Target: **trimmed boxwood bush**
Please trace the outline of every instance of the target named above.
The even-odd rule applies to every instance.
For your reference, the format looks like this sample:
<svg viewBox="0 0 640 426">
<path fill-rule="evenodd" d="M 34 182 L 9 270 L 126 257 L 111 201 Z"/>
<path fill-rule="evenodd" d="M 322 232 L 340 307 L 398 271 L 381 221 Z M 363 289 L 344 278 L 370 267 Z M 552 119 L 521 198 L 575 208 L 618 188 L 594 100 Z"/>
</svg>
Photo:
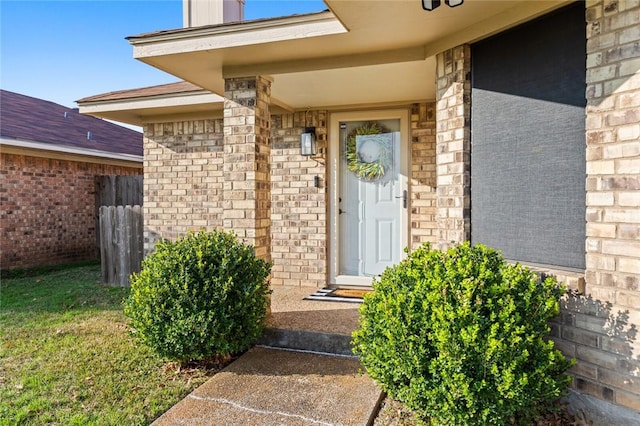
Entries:
<svg viewBox="0 0 640 426">
<path fill-rule="evenodd" d="M 424 422 L 444 425 L 485 425 L 530 424 L 543 407 L 563 394 L 570 379 L 564 372 L 572 365 L 547 339 L 548 321 L 559 314 L 559 299 L 565 290 L 552 277 L 542 281 L 524 266 L 507 264 L 498 251 L 479 245 L 464 243 L 445 252 L 432 249 L 427 245 L 422 246 L 397 265 L 387 269 L 373 286 L 374 292 L 366 297 L 360 309 L 361 317 L 359 327 L 353 334 L 354 350 L 369 374 L 391 397 L 404 403 Z"/>
<path fill-rule="evenodd" d="M 132 275 L 130 295 L 125 303 L 124 312 L 130 319 L 130 325 L 135 335 L 161 355 L 169 358 L 186 361 L 240 353 L 248 348 L 262 333 L 268 304 L 270 263 L 255 257 L 253 247 L 242 244 L 232 233 L 217 230 L 212 232 L 191 233 L 174 241 L 162 241 L 157 244 L 153 253 L 144 259 L 140 273 Z"/>
</svg>

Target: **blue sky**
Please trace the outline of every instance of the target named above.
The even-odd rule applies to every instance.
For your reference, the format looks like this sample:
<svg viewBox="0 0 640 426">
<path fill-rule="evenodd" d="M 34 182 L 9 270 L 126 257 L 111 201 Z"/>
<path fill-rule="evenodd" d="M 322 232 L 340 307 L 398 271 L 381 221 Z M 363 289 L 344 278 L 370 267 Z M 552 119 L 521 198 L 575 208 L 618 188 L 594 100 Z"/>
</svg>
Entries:
<svg viewBox="0 0 640 426">
<path fill-rule="evenodd" d="M 75 101 L 84 97 L 111 91 L 174 82 L 176 78 L 132 58 L 132 48 L 124 37 L 151 31 L 182 27 L 182 0 L 95 0 L 73 1 L 52 0 L 44 1 L 20 0 L 0 0 L 0 85 L 3 89 L 51 101 L 70 107 L 76 107 Z M 246 0 L 245 20 L 319 11 L 327 8 L 321 0 L 274 1 L 260 0 Z"/>
</svg>

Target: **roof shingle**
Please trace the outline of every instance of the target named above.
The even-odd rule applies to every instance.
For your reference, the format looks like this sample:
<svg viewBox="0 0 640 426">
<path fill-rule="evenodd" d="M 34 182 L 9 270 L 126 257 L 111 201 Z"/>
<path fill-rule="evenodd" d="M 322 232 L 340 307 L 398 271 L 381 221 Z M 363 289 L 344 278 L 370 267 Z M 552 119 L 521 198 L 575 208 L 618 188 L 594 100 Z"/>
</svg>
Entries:
<svg viewBox="0 0 640 426">
<path fill-rule="evenodd" d="M 70 108 L 51 102 L 0 89 L 0 134 L 1 138 L 16 139 L 49 144 L 104 151 L 112 153 L 142 156 L 143 152 L 143 136 L 140 132 L 117 125 L 101 119 L 80 114 L 77 109 Z"/>
</svg>

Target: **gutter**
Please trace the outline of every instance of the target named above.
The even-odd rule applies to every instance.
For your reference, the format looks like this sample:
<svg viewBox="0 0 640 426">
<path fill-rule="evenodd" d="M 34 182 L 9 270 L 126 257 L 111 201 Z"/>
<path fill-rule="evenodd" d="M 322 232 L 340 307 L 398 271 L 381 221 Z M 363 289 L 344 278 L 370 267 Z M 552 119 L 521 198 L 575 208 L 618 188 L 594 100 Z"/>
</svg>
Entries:
<svg viewBox="0 0 640 426">
<path fill-rule="evenodd" d="M 92 157 L 97 159 L 114 160 L 119 162 L 138 163 L 142 164 L 143 160 L 143 156 L 120 153 L 114 153 L 106 151 L 60 145 L 52 145 L 47 143 L 37 142 L 21 139 L 10 138 L 4 137 L 0 137 L 0 143 L 3 153 L 20 154 L 27 154 L 23 150 L 29 150 L 46 151 L 52 153 L 56 153 L 73 156 Z M 38 155 L 36 156 L 51 158 L 44 155 Z M 93 162 L 100 162 L 98 161 L 90 161 Z"/>
</svg>

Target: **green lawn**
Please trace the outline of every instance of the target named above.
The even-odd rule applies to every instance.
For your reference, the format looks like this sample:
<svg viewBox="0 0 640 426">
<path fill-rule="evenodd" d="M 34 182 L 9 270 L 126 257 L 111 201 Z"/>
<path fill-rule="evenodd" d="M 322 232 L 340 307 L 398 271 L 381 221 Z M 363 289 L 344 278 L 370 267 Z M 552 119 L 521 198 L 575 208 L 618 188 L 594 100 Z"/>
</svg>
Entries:
<svg viewBox="0 0 640 426">
<path fill-rule="evenodd" d="M 100 265 L 70 268 L 34 275 L 2 279 L 0 290 L 0 425 L 141 425 L 148 424 L 216 372 L 218 366 L 181 368 L 160 358 L 130 337 L 126 319 L 122 313 L 122 301 L 127 295 L 127 289 L 111 288 L 100 285 Z"/>
</svg>

